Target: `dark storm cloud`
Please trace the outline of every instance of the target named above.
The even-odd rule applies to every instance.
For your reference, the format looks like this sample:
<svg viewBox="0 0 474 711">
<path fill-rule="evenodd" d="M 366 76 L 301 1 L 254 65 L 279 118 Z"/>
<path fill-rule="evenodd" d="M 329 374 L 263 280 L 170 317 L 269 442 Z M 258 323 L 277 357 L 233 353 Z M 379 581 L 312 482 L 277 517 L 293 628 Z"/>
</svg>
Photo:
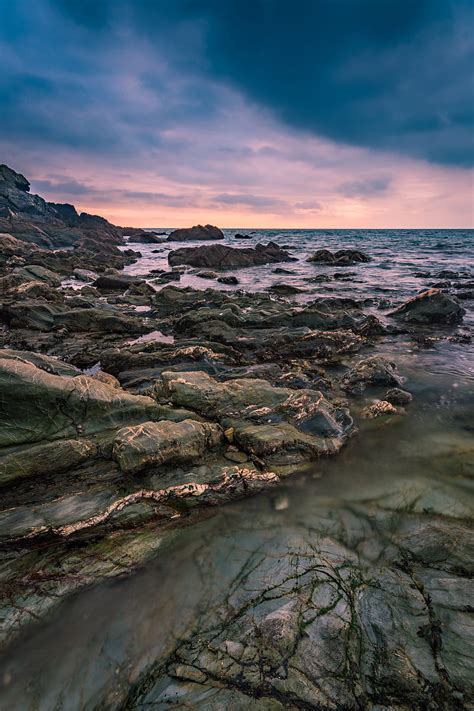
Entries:
<svg viewBox="0 0 474 711">
<path fill-rule="evenodd" d="M 378 149 L 390 149 L 436 162 L 469 165 L 473 160 L 474 58 L 472 48 L 472 4 L 460 0 L 285 0 L 238 0 L 227 2 L 208 2 L 208 57 L 213 75 L 233 84 L 253 99 L 270 108 L 290 126 L 323 135 L 335 140 Z"/>
<path fill-rule="evenodd" d="M 2 133 L 14 139 L 72 146 L 111 155 L 161 147 L 169 140 L 158 134 L 177 125 L 193 127 L 224 107 L 226 86 L 233 88 L 275 116 L 291 130 L 329 138 L 339 143 L 397 152 L 439 163 L 466 166 L 473 164 L 473 94 L 472 3 L 468 0 L 201 0 L 26 0 L 5 4 L 0 35 L 3 65 L 0 87 Z M 136 99 L 122 77 L 134 74 Z"/>
</svg>

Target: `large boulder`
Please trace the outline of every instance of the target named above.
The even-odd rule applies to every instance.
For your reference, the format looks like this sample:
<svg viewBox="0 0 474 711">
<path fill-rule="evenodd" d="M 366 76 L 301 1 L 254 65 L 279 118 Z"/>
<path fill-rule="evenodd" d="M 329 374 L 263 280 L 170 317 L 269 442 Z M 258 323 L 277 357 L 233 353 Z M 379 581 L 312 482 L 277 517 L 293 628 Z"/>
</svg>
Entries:
<svg viewBox="0 0 474 711">
<path fill-rule="evenodd" d="M 186 264 L 197 267 L 216 268 L 226 269 L 262 265 L 269 263 L 293 261 L 292 257 L 277 244 L 270 242 L 266 244 L 257 244 L 255 248 L 234 248 L 223 245 L 202 246 L 191 248 L 181 248 L 170 252 L 168 259 L 171 266 Z"/>
<path fill-rule="evenodd" d="M 437 289 L 428 289 L 409 300 L 388 315 L 403 322 L 417 324 L 454 324 L 461 321 L 465 312 L 455 297 L 447 294 Z"/>
<path fill-rule="evenodd" d="M 198 225 L 188 228 L 183 228 L 177 229 L 171 232 L 166 241 L 189 241 L 212 240 L 217 240 L 224 239 L 224 234 L 218 227 L 208 224 L 206 226 Z"/>
<path fill-rule="evenodd" d="M 157 465 L 188 462 L 202 456 L 206 450 L 215 446 L 222 438 L 222 430 L 218 425 L 200 422 L 190 419 L 186 419 L 180 422 L 163 421 L 159 422 L 146 422 L 140 425 L 126 427 L 118 431 L 113 443 L 113 456 L 123 471 L 137 471 L 149 465 Z"/>
<path fill-rule="evenodd" d="M 136 396 L 84 375 L 56 375 L 43 369 L 41 359 L 32 354 L 32 361 L 27 353 L 9 351 L 6 358 L 0 353 L 0 447 L 25 443 L 33 443 L 96 434 L 102 431 L 117 429 L 125 424 L 138 423 L 156 418 L 160 409 L 150 397 Z"/>
</svg>

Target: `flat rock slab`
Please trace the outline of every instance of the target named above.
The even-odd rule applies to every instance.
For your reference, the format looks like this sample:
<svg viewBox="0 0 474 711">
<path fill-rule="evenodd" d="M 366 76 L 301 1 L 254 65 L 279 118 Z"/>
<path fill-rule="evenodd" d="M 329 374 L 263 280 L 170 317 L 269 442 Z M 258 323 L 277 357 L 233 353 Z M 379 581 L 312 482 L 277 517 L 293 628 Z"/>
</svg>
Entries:
<svg viewBox="0 0 474 711">
<path fill-rule="evenodd" d="M 137 426 L 126 427 L 118 431 L 113 444 L 113 457 L 123 471 L 134 472 L 152 464 L 157 465 L 168 463 L 183 463 L 201 457 L 205 451 L 217 445 L 222 438 L 222 429 L 216 424 L 202 423 L 189 419 L 178 422 L 163 421 L 159 422 L 146 422 Z"/>
</svg>

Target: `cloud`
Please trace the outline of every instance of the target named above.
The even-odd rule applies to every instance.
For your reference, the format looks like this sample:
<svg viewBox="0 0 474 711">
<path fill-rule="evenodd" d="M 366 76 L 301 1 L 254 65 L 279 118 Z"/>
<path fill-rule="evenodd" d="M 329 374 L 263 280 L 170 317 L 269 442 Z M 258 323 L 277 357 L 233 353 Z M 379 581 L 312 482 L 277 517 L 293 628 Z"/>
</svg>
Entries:
<svg viewBox="0 0 474 711">
<path fill-rule="evenodd" d="M 63 195 L 72 196 L 79 196 L 90 195 L 98 191 L 92 186 L 76 180 L 73 178 L 63 178 L 58 180 L 42 179 L 38 179 L 32 180 L 31 191 L 41 193 L 46 192 Z"/>
<path fill-rule="evenodd" d="M 25 0 L 5 5 L 0 49 L 4 58 L 0 81 L 1 131 L 14 140 L 72 146 L 80 150 L 127 158 L 168 147 L 167 133 L 177 126 L 194 129 L 229 113 L 229 88 L 295 131 L 328 138 L 336 142 L 403 154 L 442 164 L 472 166 L 474 151 L 472 5 L 470 0 L 297 0 L 199 0 L 83 0 Z"/>
<path fill-rule="evenodd" d="M 297 210 L 319 211 L 322 207 L 320 203 L 311 199 L 310 201 L 298 202 L 292 206 Z"/>
<path fill-rule="evenodd" d="M 349 181 L 342 184 L 338 187 L 338 193 L 347 197 L 371 197 L 383 194 L 387 192 L 392 180 L 389 176 L 379 176 L 360 180 Z"/>
<path fill-rule="evenodd" d="M 147 203 L 158 206 L 187 207 L 195 207 L 199 202 L 199 197 L 196 195 L 192 196 L 190 195 L 170 194 L 158 192 L 137 191 L 123 190 L 119 192 L 122 199 L 126 200 L 135 201 L 142 203 Z M 112 197 L 116 200 L 116 193 L 114 193 Z"/>
<path fill-rule="evenodd" d="M 185 219 L 236 225 L 390 225 L 444 225 L 469 223 L 471 182 L 465 167 L 471 162 L 471 117 L 468 103 L 471 41 L 466 0 L 383 0 L 227 0 L 223 2 L 208 0 L 84 0 L 26 0 L 4 4 L 0 31 L 0 107 L 0 152 L 4 161 L 32 179 L 33 189 L 54 201 L 74 202 L 81 210 L 103 212 L 119 224 L 178 224 Z"/>
<path fill-rule="evenodd" d="M 465 166 L 472 165 L 474 156 L 473 107 L 473 6 L 470 0 L 383 0 L 296 0 L 290 4 L 285 0 L 228 0 L 224 2 L 209 0 L 200 4 L 207 22 L 206 51 L 212 75 L 244 92 L 248 97 L 269 109 L 290 127 L 350 144 L 402 153 L 435 162 Z"/>
<path fill-rule="evenodd" d="M 287 202 L 277 198 L 247 194 L 232 194 L 225 193 L 217 195 L 212 198 L 213 202 L 220 203 L 227 205 L 245 206 L 264 209 L 278 210 L 287 206 Z"/>
</svg>

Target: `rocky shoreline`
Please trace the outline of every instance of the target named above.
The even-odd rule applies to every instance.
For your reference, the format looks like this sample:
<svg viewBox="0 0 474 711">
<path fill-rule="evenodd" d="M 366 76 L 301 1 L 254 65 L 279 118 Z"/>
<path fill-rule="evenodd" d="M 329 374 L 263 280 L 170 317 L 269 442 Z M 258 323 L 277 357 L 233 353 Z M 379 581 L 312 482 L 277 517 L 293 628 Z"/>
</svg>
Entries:
<svg viewBox="0 0 474 711">
<path fill-rule="evenodd" d="M 241 249 L 218 244 L 172 249 L 167 271 L 131 276 L 122 271 L 140 255 L 123 243 L 126 234 L 139 241 L 144 232 L 114 226 L 101 218 L 77 213 L 73 206 L 52 204 L 28 193 L 29 181 L 6 166 L 0 166 L 0 449 L 2 596 L 1 642 L 4 648 L 73 593 L 111 577 L 127 575 L 156 554 L 164 534 L 192 525 L 225 503 L 274 487 L 315 467 L 321 458 L 336 457 L 366 421 L 386 422 L 409 417 L 412 398 L 401 368 L 376 350 L 390 339 L 470 341 L 471 334 L 461 326 L 470 301 L 473 275 L 458 274 L 396 306 L 339 296 L 296 301 L 284 283 L 272 293 L 179 287 L 180 274 L 189 267 L 218 269 L 215 279 L 225 278 L 225 269 L 291 262 L 291 249 L 271 242 Z M 237 605 L 223 632 L 200 619 L 198 629 L 174 651 L 172 661 L 157 662 L 122 700 L 130 708 L 141 708 L 160 680 L 151 701 L 168 703 L 171 686 L 184 683 L 189 703 L 214 708 L 207 695 L 216 692 L 230 708 L 286 708 L 350 709 L 467 708 L 470 684 L 460 620 L 468 608 L 468 523 L 463 515 L 453 524 L 441 509 L 400 514 L 398 528 L 389 532 L 385 506 L 373 500 L 358 514 L 360 541 L 371 539 L 361 522 L 375 515 L 380 558 L 369 572 L 350 544 L 332 543 L 323 555 L 319 536 L 329 534 L 322 522 L 313 542 L 308 533 L 295 562 L 284 562 L 272 587 L 266 582 L 256 598 Z M 308 260 L 344 267 L 367 264 L 372 258 L 359 250 L 318 251 Z M 167 241 L 222 240 L 221 231 L 209 225 L 169 234 Z M 282 595 L 284 605 L 266 610 L 249 645 L 255 608 Z M 443 624 L 437 606 L 451 611 Z M 328 626 L 316 626 L 328 614 Z"/>
</svg>

